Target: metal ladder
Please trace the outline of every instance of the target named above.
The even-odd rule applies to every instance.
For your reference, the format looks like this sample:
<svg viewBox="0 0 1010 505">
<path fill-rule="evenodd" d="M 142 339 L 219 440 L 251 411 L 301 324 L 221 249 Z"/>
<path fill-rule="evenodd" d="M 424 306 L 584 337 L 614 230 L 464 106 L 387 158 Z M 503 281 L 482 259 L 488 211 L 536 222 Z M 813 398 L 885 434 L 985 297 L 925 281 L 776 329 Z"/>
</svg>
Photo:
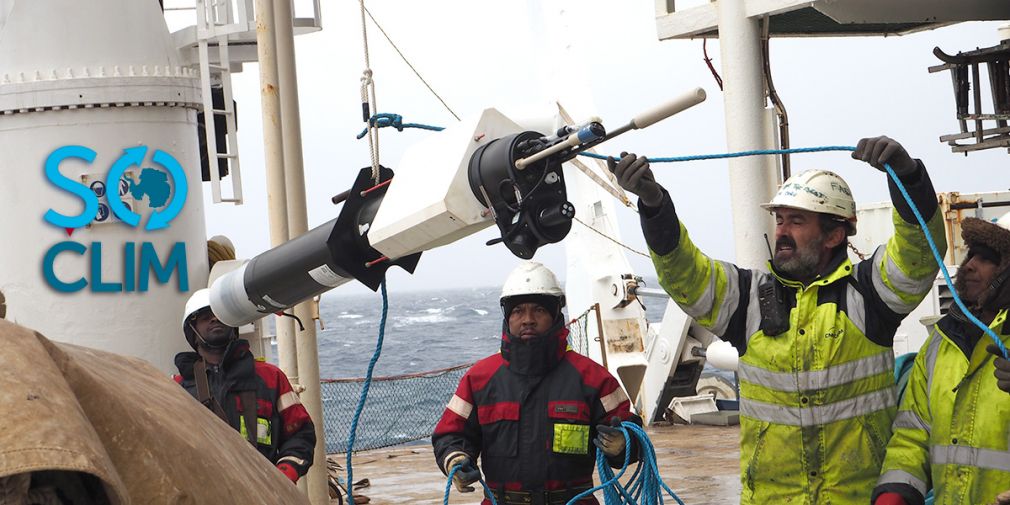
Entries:
<svg viewBox="0 0 1010 505">
<path fill-rule="evenodd" d="M 197 34 L 208 166 L 214 203 L 230 202 L 240 206 L 243 202 L 241 176 L 238 149 L 236 118 L 233 100 L 228 38 L 230 34 L 248 31 L 253 24 L 249 22 L 253 11 L 251 0 L 196 0 Z M 226 160 L 232 180 L 231 197 L 223 197 L 218 166 L 221 159 Z M 217 147 L 215 118 L 224 115 L 226 127 L 227 152 L 219 152 Z M 219 82 L 223 92 L 223 109 L 214 108 L 212 89 L 215 81 Z M 217 63 L 211 63 L 210 43 L 216 43 L 218 52 Z"/>
</svg>

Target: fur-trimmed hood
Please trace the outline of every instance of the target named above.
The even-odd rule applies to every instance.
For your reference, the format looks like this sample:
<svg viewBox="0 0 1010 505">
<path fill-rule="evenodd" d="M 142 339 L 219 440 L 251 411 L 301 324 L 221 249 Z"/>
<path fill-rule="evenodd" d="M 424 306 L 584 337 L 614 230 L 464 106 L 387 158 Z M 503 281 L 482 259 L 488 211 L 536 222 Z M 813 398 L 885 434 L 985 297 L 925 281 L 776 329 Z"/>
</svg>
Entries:
<svg viewBox="0 0 1010 505">
<path fill-rule="evenodd" d="M 1001 255 L 997 271 L 999 276 L 1010 268 L 1010 231 L 994 223 L 981 219 L 970 217 L 962 220 L 962 238 L 967 245 L 976 244 L 985 245 Z M 992 287 L 982 294 L 974 307 L 969 307 L 974 310 L 987 307 L 995 309 L 1010 308 L 1010 288 L 1006 288 L 1009 283 L 1005 282 L 994 290 Z"/>
</svg>

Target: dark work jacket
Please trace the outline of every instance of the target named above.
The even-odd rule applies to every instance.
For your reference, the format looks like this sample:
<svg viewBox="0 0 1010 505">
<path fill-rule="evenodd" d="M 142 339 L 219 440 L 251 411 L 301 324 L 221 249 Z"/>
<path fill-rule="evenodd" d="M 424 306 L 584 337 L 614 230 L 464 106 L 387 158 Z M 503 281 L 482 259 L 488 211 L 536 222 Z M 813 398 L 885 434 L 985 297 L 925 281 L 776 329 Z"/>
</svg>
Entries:
<svg viewBox="0 0 1010 505">
<path fill-rule="evenodd" d="M 558 341 L 558 362 L 544 375 L 523 375 L 512 370 L 502 354 L 496 354 L 478 362 L 465 374 L 436 427 L 432 439 L 437 465 L 447 474 L 446 462 L 462 452 L 476 463 L 478 456 L 488 485 L 494 490 L 533 491 L 592 487 L 596 448 L 592 441 L 596 436 L 596 424 L 607 424 L 612 415 L 641 425 L 641 419 L 630 411 L 630 401 L 616 379 L 601 365 L 567 348 L 567 330 L 563 329 L 554 336 Z M 560 453 L 554 441 L 564 432 L 579 433 L 576 439 L 584 437 L 584 453 Z M 610 460 L 612 466 L 621 467 L 624 454 Z M 579 505 L 599 503 L 591 496 L 580 501 Z M 631 461 L 637 461 L 633 447 Z"/>
<path fill-rule="evenodd" d="M 285 462 L 291 464 L 300 476 L 304 475 L 311 466 L 316 438 L 313 423 L 286 376 L 280 369 L 271 364 L 256 360 L 250 351 L 247 340 L 238 339 L 230 344 L 219 366 L 207 365 L 208 381 L 211 395 L 221 404 L 230 425 L 239 432 L 243 422 L 239 392 L 252 390 L 256 392 L 258 423 L 264 426 L 259 432 L 257 449 L 274 464 Z M 195 352 L 182 352 L 175 357 L 175 362 L 180 374 L 173 377 L 194 397 L 198 397 L 194 377 L 194 364 L 201 357 Z"/>
</svg>

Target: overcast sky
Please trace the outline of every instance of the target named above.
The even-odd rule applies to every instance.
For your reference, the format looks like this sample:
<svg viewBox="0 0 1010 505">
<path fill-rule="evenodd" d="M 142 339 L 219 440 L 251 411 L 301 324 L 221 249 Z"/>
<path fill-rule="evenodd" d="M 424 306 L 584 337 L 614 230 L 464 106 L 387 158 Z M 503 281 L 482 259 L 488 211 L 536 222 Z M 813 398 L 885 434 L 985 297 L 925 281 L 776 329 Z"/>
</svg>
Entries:
<svg viewBox="0 0 1010 505">
<path fill-rule="evenodd" d="M 859 138 L 886 134 L 901 141 L 913 156 L 923 159 L 938 191 L 976 192 L 1006 190 L 1010 186 L 1007 151 L 995 150 L 956 156 L 937 137 L 958 131 L 949 73 L 929 74 L 926 67 L 940 63 L 930 54 L 935 45 L 950 53 L 998 44 L 996 23 L 968 23 L 901 37 L 771 40 L 771 63 L 776 88 L 789 111 L 792 146 L 854 145 Z M 580 64 L 589 77 L 569 84 L 590 89 L 606 126 L 616 128 L 636 114 L 697 85 L 707 89 L 707 102 L 646 130 L 630 133 L 598 148 L 605 154 L 632 151 L 653 157 L 724 152 L 726 147 L 722 96 L 702 59 L 702 40 L 657 41 L 652 0 L 625 2 L 591 0 L 569 3 L 572 17 L 586 32 L 586 39 L 577 42 L 594 55 Z M 536 69 L 555 51 L 544 46 L 539 2 L 517 2 L 384 0 L 366 5 L 415 67 L 460 116 L 473 116 L 493 106 L 508 115 L 527 115 L 546 100 Z M 369 165 L 368 141 L 354 139 L 361 129 L 359 83 L 364 64 L 359 3 L 323 1 L 323 31 L 296 37 L 296 47 L 310 228 L 326 222 L 339 214 L 329 197 L 349 188 L 359 168 Z M 225 234 L 233 239 L 240 257 L 251 257 L 269 247 L 266 207 L 258 67 L 247 63 L 244 72 L 235 75 L 245 205 L 210 204 L 208 186 L 204 184 L 208 235 Z M 733 260 L 727 163 L 723 161 L 654 165 L 659 180 L 671 193 L 681 216 L 702 249 L 715 257 Z M 415 276 L 393 273 L 388 280 L 391 291 L 499 285 L 516 262 L 503 246 L 485 247 L 498 229 L 492 228 L 423 255 Z M 367 27 L 379 111 L 403 114 L 404 121 L 449 126 L 457 122 L 410 71 L 371 21 Z M 835 170 L 848 180 L 859 204 L 887 199 L 883 175 L 850 159 L 845 152 L 793 156 L 793 173 L 814 167 Z M 405 149 L 433 132 L 381 130 L 381 162 L 395 170 Z M 623 241 L 640 250 L 646 249 L 636 215 L 627 209 L 618 209 Z M 536 257 L 564 275 L 563 243 L 542 248 Z M 631 254 L 631 263 L 640 275 L 653 276 L 651 261 Z M 708 43 L 708 52 L 719 69 L 719 41 Z M 359 285 L 337 288 L 336 294 L 365 293 L 367 289 Z"/>
</svg>

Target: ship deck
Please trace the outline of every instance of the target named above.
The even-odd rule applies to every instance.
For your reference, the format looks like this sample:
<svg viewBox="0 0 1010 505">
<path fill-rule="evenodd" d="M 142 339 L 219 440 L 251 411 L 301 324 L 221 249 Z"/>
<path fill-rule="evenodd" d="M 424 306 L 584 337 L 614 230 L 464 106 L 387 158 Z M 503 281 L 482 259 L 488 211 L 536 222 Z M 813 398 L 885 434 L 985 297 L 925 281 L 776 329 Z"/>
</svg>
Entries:
<svg viewBox="0 0 1010 505">
<path fill-rule="evenodd" d="M 688 505 L 738 503 L 740 490 L 739 470 L 739 426 L 657 425 L 646 429 L 655 447 L 660 473 L 667 485 Z M 370 485 L 355 494 L 369 497 L 369 504 L 442 504 L 446 479 L 436 467 L 430 445 L 410 445 L 357 453 L 353 459 L 354 481 L 368 478 Z M 480 499 L 479 492 L 465 495 L 452 491 L 449 504 L 478 504 Z M 331 456 L 343 466 L 345 454 Z"/>
</svg>

